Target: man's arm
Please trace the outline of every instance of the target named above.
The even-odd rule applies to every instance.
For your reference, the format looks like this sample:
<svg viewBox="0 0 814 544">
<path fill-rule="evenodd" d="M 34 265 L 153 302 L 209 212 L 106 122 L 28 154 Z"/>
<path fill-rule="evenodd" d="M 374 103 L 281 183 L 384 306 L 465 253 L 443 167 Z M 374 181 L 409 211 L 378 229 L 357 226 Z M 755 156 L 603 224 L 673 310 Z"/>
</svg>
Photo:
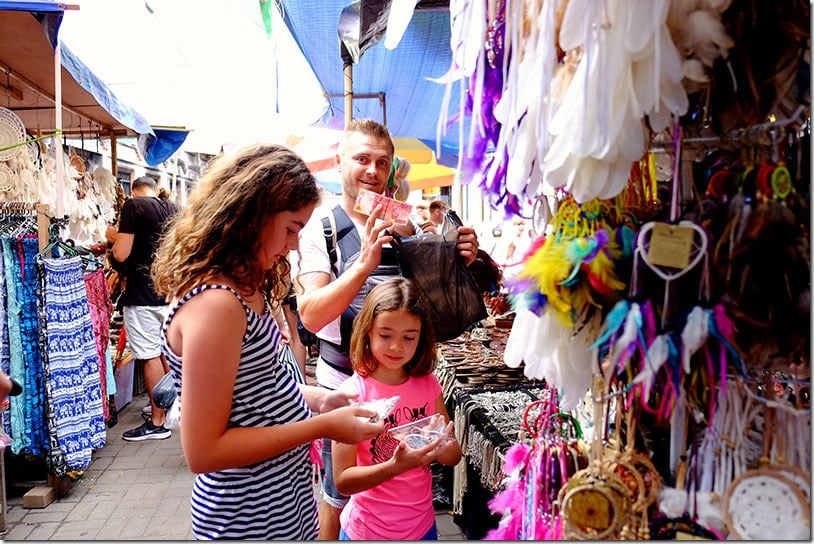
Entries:
<svg viewBox="0 0 814 544">
<path fill-rule="evenodd" d="M 113 238 L 114 240 L 112 251 L 113 256 L 119 263 L 124 263 L 131 253 L 134 239 L 134 234 L 130 233 L 126 233 L 116 232 L 115 235 L 108 235 L 108 239 Z"/>
<path fill-rule="evenodd" d="M 302 293 L 298 293 L 297 300 L 299 315 L 304 327 L 311 331 L 319 331 L 338 317 L 348 308 L 369 274 L 365 272 L 356 266 L 352 266 L 335 280 L 330 282 L 330 275 L 323 272 L 313 272 L 299 276 L 299 280 L 302 285 Z"/>
<path fill-rule="evenodd" d="M 381 259 L 382 246 L 392 241 L 392 237 L 383 231 L 393 226 L 391 221 L 375 223 L 382 212 L 381 205 L 372 212 L 366 222 L 364 231 L 361 235 L 362 243 L 359 258 L 335 280 L 331 282 L 331 276 L 328 272 L 317 271 L 301 273 L 295 283 L 297 290 L 297 303 L 300 319 L 307 330 L 317 332 L 340 316 L 349 306 L 369 275 L 378 267 Z"/>
</svg>

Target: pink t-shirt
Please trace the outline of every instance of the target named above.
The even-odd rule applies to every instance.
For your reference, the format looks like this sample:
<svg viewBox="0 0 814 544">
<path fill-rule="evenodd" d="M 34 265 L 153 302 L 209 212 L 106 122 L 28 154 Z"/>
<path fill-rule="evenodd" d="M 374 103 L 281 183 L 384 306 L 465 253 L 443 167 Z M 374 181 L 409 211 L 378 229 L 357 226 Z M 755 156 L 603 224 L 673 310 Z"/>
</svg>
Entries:
<svg viewBox="0 0 814 544">
<path fill-rule="evenodd" d="M 417 540 L 424 536 L 434 523 L 435 515 L 432 499 L 432 475 L 428 466 L 409 470 L 392 479 L 370 489 L 354 494 L 340 516 L 341 526 L 350 538 L 356 540 Z M 436 402 L 441 393 L 441 388 L 434 374 L 416 378 L 411 377 L 403 384 L 395 386 L 384 384 L 370 377 L 362 377 L 355 373 L 342 386 L 342 390 L 358 392 L 357 402 L 400 396 L 400 400 L 386 420 L 383 433 L 374 438 L 359 443 L 357 449 L 357 466 L 367 466 L 384 462 L 391 458 L 399 442 L 387 433 L 389 429 L 436 414 Z"/>
</svg>

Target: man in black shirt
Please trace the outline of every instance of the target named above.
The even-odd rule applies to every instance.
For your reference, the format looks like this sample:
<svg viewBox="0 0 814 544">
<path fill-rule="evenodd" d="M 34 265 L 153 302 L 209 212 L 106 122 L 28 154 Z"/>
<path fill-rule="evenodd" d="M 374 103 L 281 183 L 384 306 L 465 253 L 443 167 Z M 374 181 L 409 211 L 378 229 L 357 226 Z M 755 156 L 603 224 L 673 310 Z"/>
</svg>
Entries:
<svg viewBox="0 0 814 544">
<path fill-rule="evenodd" d="M 123 439 L 129 441 L 139 441 L 151 439 L 164 439 L 171 436 L 171 431 L 164 427 L 164 411 L 155 406 L 152 399 L 152 392 L 155 385 L 169 370 L 162 354 L 161 339 L 161 328 L 168 309 L 166 301 L 155 293 L 150 275 L 150 270 L 158 243 L 166 223 L 178 210 L 177 206 L 169 200 L 158 198 L 157 183 L 151 178 L 144 176 L 133 181 L 131 187 L 132 198 L 125 202 L 121 210 L 118 231 L 111 227 L 108 232 L 108 240 L 114 242 L 112 250 L 113 258 L 124 265 L 125 287 L 121 298 L 127 342 L 135 360 L 143 365 L 144 377 L 152 410 L 149 419 L 141 426 L 123 433 Z"/>
</svg>

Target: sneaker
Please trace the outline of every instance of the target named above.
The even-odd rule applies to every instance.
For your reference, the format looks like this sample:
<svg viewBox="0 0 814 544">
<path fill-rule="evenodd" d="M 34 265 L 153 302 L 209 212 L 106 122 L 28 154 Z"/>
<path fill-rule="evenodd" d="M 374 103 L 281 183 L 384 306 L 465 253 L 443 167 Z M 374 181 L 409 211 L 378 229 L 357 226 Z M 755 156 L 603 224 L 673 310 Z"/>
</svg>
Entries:
<svg viewBox="0 0 814 544">
<path fill-rule="evenodd" d="M 123 433 L 122 438 L 127 441 L 159 440 L 165 439 L 171 437 L 171 431 L 163 426 L 156 426 L 150 421 L 146 421 L 141 426 Z"/>
<path fill-rule="evenodd" d="M 144 414 L 150 416 L 152 415 L 152 406 L 149 404 L 142 408 L 142 414 Z"/>
</svg>

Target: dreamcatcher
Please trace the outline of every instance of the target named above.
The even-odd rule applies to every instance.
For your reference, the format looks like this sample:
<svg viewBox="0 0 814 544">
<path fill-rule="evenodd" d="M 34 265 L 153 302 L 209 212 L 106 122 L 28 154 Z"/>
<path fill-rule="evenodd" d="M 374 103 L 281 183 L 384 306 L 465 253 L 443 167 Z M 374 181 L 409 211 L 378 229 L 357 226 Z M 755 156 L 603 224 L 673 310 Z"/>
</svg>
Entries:
<svg viewBox="0 0 814 544">
<path fill-rule="evenodd" d="M 588 461 L 582 440 L 582 432 L 578 421 L 568 414 L 557 410 L 556 391 L 550 388 L 548 398 L 530 403 L 523 414 L 522 427 L 531 441 L 522 440 L 507 449 L 503 469 L 505 476 L 502 489 L 488 503 L 492 512 L 502 515 L 499 526 L 486 534 L 485 540 L 560 540 L 562 536 L 559 518 L 553 515 L 554 505 L 561 488 L 571 476 L 587 466 Z"/>
<path fill-rule="evenodd" d="M 810 517 L 810 474 L 798 467 L 786 464 L 782 445 L 778 464 L 770 462 L 770 454 L 774 437 L 783 436 L 783 431 L 777 427 L 774 418 L 775 408 L 767 405 L 763 428 L 764 437 L 763 454 L 760 459 L 758 468 L 743 472 L 734 479 L 723 496 L 723 506 L 725 525 L 731 536 L 744 540 L 759 540 L 778 539 L 807 540 L 811 538 Z"/>
<path fill-rule="evenodd" d="M 617 238 L 620 231 L 613 229 L 607 224 L 612 212 L 607 202 L 596 200 L 580 205 L 570 198 L 559 204 L 550 235 L 537 239 L 526 254 L 522 270 L 512 282 L 504 281 L 517 314 L 504 351 L 504 359 L 507 366 L 515 368 L 524 362 L 524 374 L 531 379 L 543 379 L 561 391 L 560 405 L 563 411 L 570 411 L 576 406 L 590 385 L 593 358 L 587 349 L 600 325 L 602 310 L 620 297 L 625 285 L 614 273 L 615 262 L 624 257 L 620 248 L 624 246 Z"/>
</svg>

